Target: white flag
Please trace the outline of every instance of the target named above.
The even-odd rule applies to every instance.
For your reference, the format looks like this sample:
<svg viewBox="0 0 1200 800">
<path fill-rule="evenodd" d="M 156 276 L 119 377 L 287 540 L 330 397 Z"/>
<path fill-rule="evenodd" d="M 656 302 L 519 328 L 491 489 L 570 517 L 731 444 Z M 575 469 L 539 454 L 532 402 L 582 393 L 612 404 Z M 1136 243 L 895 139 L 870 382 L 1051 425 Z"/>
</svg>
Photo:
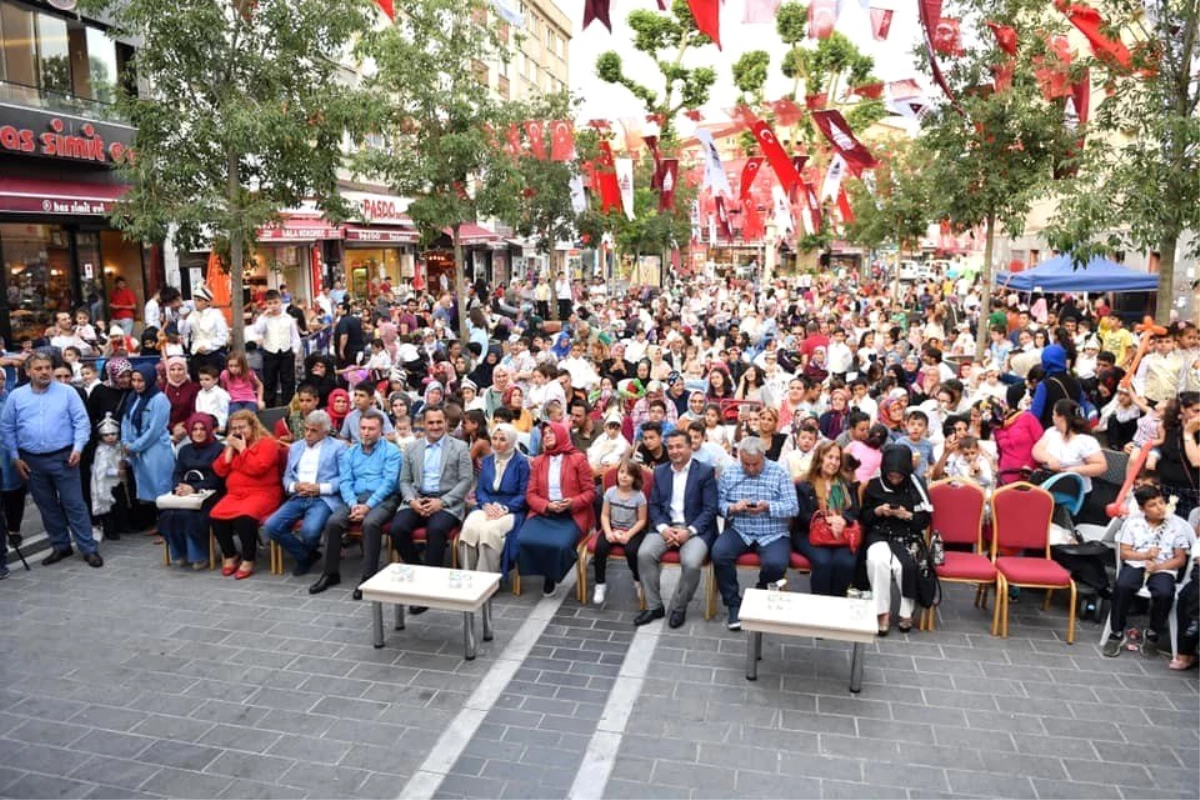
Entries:
<svg viewBox="0 0 1200 800">
<path fill-rule="evenodd" d="M 572 208 L 575 214 L 580 214 L 587 210 L 587 201 L 583 178 L 579 175 L 574 175 L 570 180 L 569 185 Z"/>
<path fill-rule="evenodd" d="M 692 232 L 692 240 L 697 242 L 701 240 L 701 218 L 698 200 L 693 200 L 690 217 Z"/>
<path fill-rule="evenodd" d="M 708 241 L 711 243 L 716 243 L 717 239 L 717 232 L 715 214 L 710 214 L 708 218 Z"/>
<path fill-rule="evenodd" d="M 701 128 L 696 130 L 696 135 L 704 147 L 706 155 L 706 164 L 704 182 L 704 186 L 711 189 L 714 195 L 722 192 L 728 197 L 733 197 L 729 182 L 722 163 L 719 152 L 709 131 Z"/>
<path fill-rule="evenodd" d="M 830 163 L 824 180 L 821 198 L 822 202 L 836 198 L 846 169 L 846 163 L 843 157 L 839 154 L 835 154 Z"/>
<path fill-rule="evenodd" d="M 616 174 L 621 196 L 621 200 L 624 212 L 628 219 L 634 219 L 634 197 L 633 174 L 633 162 L 631 158 L 623 157 L 615 159 Z"/>
<path fill-rule="evenodd" d="M 794 224 L 787 194 L 779 184 L 775 183 L 772 187 L 775 225 L 780 236 L 786 236 L 794 230 Z"/>
</svg>

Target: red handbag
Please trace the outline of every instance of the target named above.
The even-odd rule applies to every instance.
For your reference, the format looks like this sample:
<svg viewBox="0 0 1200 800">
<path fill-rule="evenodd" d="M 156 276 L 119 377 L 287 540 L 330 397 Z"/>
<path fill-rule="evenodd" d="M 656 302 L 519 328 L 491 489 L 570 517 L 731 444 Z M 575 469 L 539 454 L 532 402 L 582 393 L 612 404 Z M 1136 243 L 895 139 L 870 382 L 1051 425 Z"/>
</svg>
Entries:
<svg viewBox="0 0 1200 800">
<path fill-rule="evenodd" d="M 823 513 L 818 512 L 813 515 L 810 523 L 809 534 L 809 543 L 814 546 L 821 547 L 844 547 L 848 546 L 852 553 L 856 553 L 862 542 L 862 529 L 857 522 L 846 524 L 841 536 L 837 536 Z"/>
</svg>

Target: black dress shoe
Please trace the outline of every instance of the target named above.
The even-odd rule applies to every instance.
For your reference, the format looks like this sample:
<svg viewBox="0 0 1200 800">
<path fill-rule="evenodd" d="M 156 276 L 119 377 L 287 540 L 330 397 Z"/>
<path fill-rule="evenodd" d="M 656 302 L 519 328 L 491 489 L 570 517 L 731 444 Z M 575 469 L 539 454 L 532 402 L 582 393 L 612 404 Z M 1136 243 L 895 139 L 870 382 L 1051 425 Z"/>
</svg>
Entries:
<svg viewBox="0 0 1200 800">
<path fill-rule="evenodd" d="M 340 575 L 336 574 L 330 575 L 326 574 L 322 574 L 315 583 L 308 588 L 308 593 L 312 595 L 318 594 L 333 586 L 340 584 L 341 580 Z"/>
<path fill-rule="evenodd" d="M 62 550 L 54 550 L 42 561 L 42 565 L 46 566 L 50 566 L 59 562 L 73 555 L 73 550 L 70 548 Z"/>
<path fill-rule="evenodd" d="M 686 609 L 676 609 L 671 612 L 669 618 L 668 623 L 669 627 L 674 629 L 680 627 L 685 623 L 686 617 Z"/>
<path fill-rule="evenodd" d="M 418 606 L 414 605 L 409 607 L 409 613 L 415 616 L 422 614 L 429 610 L 429 607 L 425 606 Z"/>
<path fill-rule="evenodd" d="M 98 568 L 102 567 L 104 563 L 102 558 L 98 552 L 84 554 L 83 558 L 88 565 L 94 568 Z"/>
<path fill-rule="evenodd" d="M 643 610 L 633 619 L 633 626 L 641 626 L 665 617 L 665 609 L 661 607 L 658 608 Z"/>
</svg>

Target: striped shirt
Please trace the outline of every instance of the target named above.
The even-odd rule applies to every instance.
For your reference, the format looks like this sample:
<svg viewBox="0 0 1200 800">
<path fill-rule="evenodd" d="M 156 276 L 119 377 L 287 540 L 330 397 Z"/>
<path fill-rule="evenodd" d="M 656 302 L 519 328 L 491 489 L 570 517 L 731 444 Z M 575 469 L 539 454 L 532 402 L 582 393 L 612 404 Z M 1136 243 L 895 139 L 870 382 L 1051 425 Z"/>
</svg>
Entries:
<svg viewBox="0 0 1200 800">
<path fill-rule="evenodd" d="M 746 544 L 756 543 L 762 546 L 789 535 L 789 520 L 798 514 L 797 494 L 786 469 L 777 463 L 767 460 L 757 476 L 748 476 L 739 460 L 734 460 L 722 473 L 718 484 L 720 512 Z M 753 503 L 766 501 L 769 505 L 768 513 L 738 513 L 731 520 L 729 508 L 741 499 Z"/>
</svg>

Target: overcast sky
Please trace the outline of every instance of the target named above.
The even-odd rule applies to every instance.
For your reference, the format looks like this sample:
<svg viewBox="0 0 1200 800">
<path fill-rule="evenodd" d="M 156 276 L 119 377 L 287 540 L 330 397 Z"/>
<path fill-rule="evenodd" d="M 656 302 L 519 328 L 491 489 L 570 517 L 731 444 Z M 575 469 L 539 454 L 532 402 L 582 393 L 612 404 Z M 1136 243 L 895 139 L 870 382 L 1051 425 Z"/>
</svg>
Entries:
<svg viewBox="0 0 1200 800">
<path fill-rule="evenodd" d="M 661 91 L 662 81 L 655 64 L 632 48 L 632 30 L 625 21 L 629 13 L 637 9 L 656 9 L 655 0 L 612 0 L 611 15 L 614 29 L 612 35 L 600 22 L 593 22 L 586 31 L 582 30 L 583 0 L 554 0 L 572 21 L 574 35 L 570 44 L 570 87 L 585 99 L 578 119 L 636 117 L 644 113 L 640 102 L 623 87 L 604 83 L 594 74 L 597 56 L 608 50 L 616 50 L 623 58 L 627 75 L 644 77 L 651 88 Z M 767 90 L 767 99 L 777 99 L 791 90 L 791 81 L 783 76 L 779 67 L 785 47 L 779 40 L 772 24 L 744 24 L 745 0 L 724 0 L 721 11 L 721 36 L 724 50 L 719 51 L 712 45 L 690 52 L 684 62 L 689 66 L 708 64 L 718 69 L 718 81 L 704 110 L 705 119 L 725 119 L 722 109 L 734 105 L 738 93 L 732 83 L 731 66 L 743 52 L 755 49 L 767 49 L 772 55 Z M 927 85 L 923 78 L 919 78 L 912 51 L 920 36 L 915 3 L 895 3 L 891 0 L 871 0 L 871 6 L 896 8 L 887 41 L 875 41 L 872 35 L 869 12 L 856 0 L 840 0 L 841 7 L 836 30 L 849 37 L 862 50 L 876 58 L 875 75 L 886 81 L 912 77 Z"/>
</svg>

